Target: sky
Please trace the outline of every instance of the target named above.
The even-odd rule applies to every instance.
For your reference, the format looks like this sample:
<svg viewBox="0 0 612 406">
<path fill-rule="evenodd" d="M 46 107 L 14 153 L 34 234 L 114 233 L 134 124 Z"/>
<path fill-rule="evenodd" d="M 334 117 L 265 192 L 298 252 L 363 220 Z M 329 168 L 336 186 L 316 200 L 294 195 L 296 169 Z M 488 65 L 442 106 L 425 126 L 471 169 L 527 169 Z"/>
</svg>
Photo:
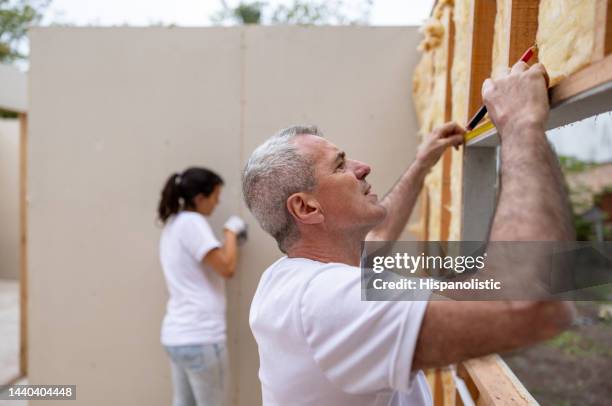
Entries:
<svg viewBox="0 0 612 406">
<path fill-rule="evenodd" d="M 47 11 L 43 24 L 54 23 L 65 23 L 79 25 L 121 25 L 126 24 L 139 26 L 162 23 L 183 26 L 197 26 L 210 25 L 209 16 L 221 8 L 221 0 L 53 0 L 50 7 Z M 434 0 L 373 0 L 370 17 L 370 25 L 420 25 L 429 15 Z M 269 4 L 290 3 L 290 1 L 268 0 Z M 226 0 L 229 6 L 238 4 L 239 0 Z M 350 3 L 360 0 L 344 0 Z"/>
</svg>

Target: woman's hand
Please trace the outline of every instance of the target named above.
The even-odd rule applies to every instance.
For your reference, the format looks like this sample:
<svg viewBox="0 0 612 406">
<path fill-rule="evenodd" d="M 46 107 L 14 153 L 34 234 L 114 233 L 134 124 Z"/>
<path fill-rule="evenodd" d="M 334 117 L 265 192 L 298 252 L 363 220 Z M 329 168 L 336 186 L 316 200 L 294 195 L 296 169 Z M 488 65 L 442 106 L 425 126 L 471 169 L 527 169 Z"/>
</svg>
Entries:
<svg viewBox="0 0 612 406">
<path fill-rule="evenodd" d="M 245 221 L 239 217 L 233 214 L 225 223 L 224 228 L 225 229 L 235 234 L 237 238 L 239 243 L 244 243 L 247 239 L 247 225 Z"/>
</svg>

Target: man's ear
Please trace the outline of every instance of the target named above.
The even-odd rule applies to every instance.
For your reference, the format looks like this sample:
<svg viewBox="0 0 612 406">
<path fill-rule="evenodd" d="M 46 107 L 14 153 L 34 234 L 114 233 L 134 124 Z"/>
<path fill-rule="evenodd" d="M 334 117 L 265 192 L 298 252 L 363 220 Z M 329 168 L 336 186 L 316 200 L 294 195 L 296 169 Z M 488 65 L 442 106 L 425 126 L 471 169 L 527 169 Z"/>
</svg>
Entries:
<svg viewBox="0 0 612 406">
<path fill-rule="evenodd" d="M 290 214 L 294 217 L 297 222 L 305 224 L 318 224 L 323 222 L 324 218 L 318 201 L 311 195 L 307 193 L 299 192 L 300 193 L 295 193 L 288 197 L 287 202 L 287 208 Z"/>
</svg>

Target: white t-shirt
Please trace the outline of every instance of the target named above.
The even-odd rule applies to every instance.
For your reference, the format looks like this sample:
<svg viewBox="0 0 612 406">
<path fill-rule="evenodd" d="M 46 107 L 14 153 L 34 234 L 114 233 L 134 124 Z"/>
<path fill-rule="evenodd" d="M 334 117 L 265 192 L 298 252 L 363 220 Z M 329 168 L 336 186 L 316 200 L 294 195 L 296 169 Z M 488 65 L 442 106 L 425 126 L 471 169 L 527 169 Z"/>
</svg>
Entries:
<svg viewBox="0 0 612 406">
<path fill-rule="evenodd" d="M 427 301 L 361 301 L 360 268 L 338 263 L 324 263 L 303 258 L 291 258 L 283 257 L 267 269 L 261 279 L 250 309 L 250 325 L 258 345 L 260 360 L 259 378 L 262 384 L 263 404 L 267 406 L 304 405 L 332 406 L 391 405 L 431 405 L 432 400 L 423 371 L 411 372 L 412 359 L 423 316 L 427 305 Z"/>
<path fill-rule="evenodd" d="M 224 279 L 209 267 L 203 264 L 202 260 L 210 250 L 221 246 L 204 216 L 195 212 L 183 211 L 169 218 L 162 232 L 160 242 L 160 259 L 169 294 L 169 298 L 161 331 L 161 343 L 168 346 L 179 345 L 217 343 L 224 342 L 226 338 L 226 327 L 225 314 L 226 304 Z"/>
</svg>

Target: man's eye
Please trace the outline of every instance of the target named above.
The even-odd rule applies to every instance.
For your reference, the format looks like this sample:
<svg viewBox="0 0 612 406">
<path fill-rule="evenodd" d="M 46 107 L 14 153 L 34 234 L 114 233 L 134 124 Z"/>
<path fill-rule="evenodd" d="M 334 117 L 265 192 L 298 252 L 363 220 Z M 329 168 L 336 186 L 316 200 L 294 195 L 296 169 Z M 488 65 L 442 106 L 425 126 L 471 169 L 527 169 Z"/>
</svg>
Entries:
<svg viewBox="0 0 612 406">
<path fill-rule="evenodd" d="M 339 170 L 344 169 L 345 165 L 345 162 L 343 161 L 337 166 L 336 170 Z"/>
</svg>

